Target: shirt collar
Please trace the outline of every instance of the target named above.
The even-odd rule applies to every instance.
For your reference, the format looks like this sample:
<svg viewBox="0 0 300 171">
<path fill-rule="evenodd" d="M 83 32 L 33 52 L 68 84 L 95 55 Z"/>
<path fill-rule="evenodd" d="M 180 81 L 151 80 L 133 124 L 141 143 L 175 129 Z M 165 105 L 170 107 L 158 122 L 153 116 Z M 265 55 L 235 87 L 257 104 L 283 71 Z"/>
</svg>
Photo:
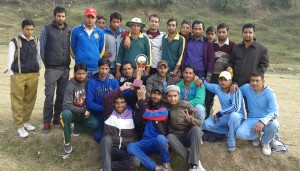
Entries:
<svg viewBox="0 0 300 171">
<path fill-rule="evenodd" d="M 86 28 L 85 24 L 84 23 L 83 21 L 82 26 L 83 26 L 85 31 L 90 31 L 95 29 L 96 25 L 93 25 L 95 26 L 91 29 Z"/>
<path fill-rule="evenodd" d="M 219 46 L 228 45 L 229 45 L 229 39 L 227 37 L 225 41 L 222 45 L 219 41 L 219 40 L 216 41 L 215 44 L 216 42 Z"/>
<path fill-rule="evenodd" d="M 146 31 L 147 36 L 148 35 L 152 34 L 151 33 L 149 29 Z M 157 31 L 157 35 L 160 35 L 160 31 L 158 29 Z"/>
<path fill-rule="evenodd" d="M 24 39 L 27 40 L 26 36 L 22 33 L 21 32 L 19 36 Z M 28 39 L 30 40 L 34 40 L 34 37 L 32 36 Z"/>
<path fill-rule="evenodd" d="M 177 32 L 173 40 L 179 40 L 179 34 Z M 167 39 L 169 34 L 166 34 L 165 38 Z"/>
<path fill-rule="evenodd" d="M 193 35 L 191 38 L 191 40 L 195 41 L 199 41 L 204 42 L 204 36 L 200 36 L 202 37 L 198 40 L 195 39 Z"/>
<path fill-rule="evenodd" d="M 139 38 L 143 38 L 143 34 L 141 32 L 139 35 Z M 129 34 L 130 38 L 131 36 L 131 31 Z"/>
</svg>

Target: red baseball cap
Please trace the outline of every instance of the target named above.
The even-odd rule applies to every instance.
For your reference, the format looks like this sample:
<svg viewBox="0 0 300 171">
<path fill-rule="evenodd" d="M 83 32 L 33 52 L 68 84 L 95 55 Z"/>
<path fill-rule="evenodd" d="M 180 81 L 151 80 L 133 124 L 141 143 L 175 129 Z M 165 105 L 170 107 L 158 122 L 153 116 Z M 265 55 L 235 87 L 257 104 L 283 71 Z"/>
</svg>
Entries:
<svg viewBox="0 0 300 171">
<path fill-rule="evenodd" d="M 91 7 L 90 7 L 88 8 L 87 8 L 85 12 L 85 16 L 91 15 L 95 17 L 97 16 L 97 14 L 96 9 L 95 9 Z"/>
</svg>

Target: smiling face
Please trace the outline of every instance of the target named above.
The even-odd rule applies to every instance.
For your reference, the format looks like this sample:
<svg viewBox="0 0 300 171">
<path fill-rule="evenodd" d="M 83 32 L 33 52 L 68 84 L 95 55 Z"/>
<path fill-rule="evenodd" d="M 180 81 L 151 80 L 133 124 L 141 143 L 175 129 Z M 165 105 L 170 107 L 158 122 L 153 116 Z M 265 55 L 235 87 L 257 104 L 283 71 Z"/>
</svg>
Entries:
<svg viewBox="0 0 300 171">
<path fill-rule="evenodd" d="M 179 101 L 179 93 L 176 91 L 169 91 L 167 94 L 167 100 L 169 104 L 173 106 L 174 105 L 176 105 Z"/>
<path fill-rule="evenodd" d="M 135 35 L 139 35 L 141 30 L 141 24 L 133 23 L 129 26 L 131 26 L 131 34 Z"/>
<path fill-rule="evenodd" d="M 117 113 L 121 114 L 125 111 L 127 103 L 126 103 L 125 99 L 121 98 L 117 98 L 114 102 L 114 109 L 115 109 Z"/>
<path fill-rule="evenodd" d="M 192 68 L 186 67 L 183 72 L 183 76 L 184 82 L 188 82 L 188 83 L 192 82 L 195 76 L 194 70 Z"/>
<path fill-rule="evenodd" d="M 228 89 L 230 86 L 232 82 L 231 80 L 227 80 L 226 78 L 222 77 L 220 77 L 218 81 L 218 83 L 222 90 L 223 89 Z"/>
<path fill-rule="evenodd" d="M 158 74 L 160 77 L 165 77 L 167 75 L 168 71 L 169 68 L 165 65 L 161 65 L 157 68 Z"/>
<path fill-rule="evenodd" d="M 161 100 L 162 102 L 163 97 L 162 93 L 156 90 L 154 91 L 152 91 L 151 94 L 151 99 L 154 104 L 159 103 Z"/>
<path fill-rule="evenodd" d="M 149 21 L 149 30 L 154 32 L 155 30 L 156 32 L 159 26 L 159 18 L 152 16 Z"/>
<path fill-rule="evenodd" d="M 265 81 L 261 76 L 251 76 L 250 80 L 250 84 L 252 88 L 255 92 L 261 92 L 263 89 Z"/>
</svg>

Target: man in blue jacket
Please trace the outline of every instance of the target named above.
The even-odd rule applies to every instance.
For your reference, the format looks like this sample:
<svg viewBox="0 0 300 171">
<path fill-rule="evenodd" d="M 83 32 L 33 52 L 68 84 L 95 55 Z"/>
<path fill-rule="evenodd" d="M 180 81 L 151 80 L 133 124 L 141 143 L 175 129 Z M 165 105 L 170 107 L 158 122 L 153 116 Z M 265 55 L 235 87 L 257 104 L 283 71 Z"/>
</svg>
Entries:
<svg viewBox="0 0 300 171">
<path fill-rule="evenodd" d="M 96 73 L 98 72 L 97 65 L 98 60 L 102 57 L 104 52 L 105 42 L 104 32 L 99 28 L 95 25 L 96 20 L 96 16 L 97 14 L 95 9 L 93 8 L 87 8 L 85 12 L 85 16 L 84 21 L 82 24 L 76 27 L 72 30 L 71 39 L 71 48 L 72 52 L 71 54 L 74 59 L 75 57 L 75 64 L 82 63 L 86 65 L 88 69 L 87 77 L 90 78 Z"/>
<path fill-rule="evenodd" d="M 86 104 L 87 108 L 97 119 L 99 123 L 99 125 L 97 129 L 95 129 L 94 133 L 94 137 L 95 141 L 100 142 L 101 139 L 103 134 L 104 122 L 104 118 L 102 113 L 103 111 L 103 106 L 102 104 L 104 95 L 106 95 L 106 94 L 114 89 L 119 88 L 119 81 L 114 78 L 110 79 L 108 74 L 110 70 L 110 61 L 104 58 L 99 60 L 98 65 L 98 73 L 97 73 L 87 82 L 86 93 Z"/>
</svg>

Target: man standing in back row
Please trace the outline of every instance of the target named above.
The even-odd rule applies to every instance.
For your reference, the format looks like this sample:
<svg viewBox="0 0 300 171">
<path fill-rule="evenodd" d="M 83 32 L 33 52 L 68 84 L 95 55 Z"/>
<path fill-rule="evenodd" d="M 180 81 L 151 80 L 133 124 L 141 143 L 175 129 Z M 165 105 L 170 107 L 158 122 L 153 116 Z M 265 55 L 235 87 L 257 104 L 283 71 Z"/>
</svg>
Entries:
<svg viewBox="0 0 300 171">
<path fill-rule="evenodd" d="M 93 75 L 98 72 L 98 68 L 97 64 L 100 58 L 103 56 L 104 52 L 105 43 L 104 32 L 99 28 L 95 25 L 97 12 L 94 8 L 87 8 L 85 12 L 84 22 L 80 25 L 76 27 L 72 30 L 71 39 L 71 48 L 72 52 L 71 54 L 74 59 L 75 57 L 75 64 L 82 63 L 86 65 L 88 70 L 87 74 L 87 78 L 92 78 Z"/>
<path fill-rule="evenodd" d="M 43 130 L 44 134 L 50 132 L 52 116 L 53 118 L 53 124 L 60 124 L 60 120 L 59 116 L 62 111 L 62 107 L 64 94 L 64 90 L 67 84 L 69 77 L 70 53 L 70 38 L 71 28 L 65 23 L 66 17 L 66 11 L 63 7 L 57 6 L 54 10 L 54 21 L 44 26 L 42 29 L 40 37 L 40 53 L 46 69 L 44 74 L 45 80 L 45 98 L 43 114 L 44 116 L 43 121 L 44 125 Z M 54 95 L 56 91 L 55 103 L 53 105 Z"/>
</svg>

